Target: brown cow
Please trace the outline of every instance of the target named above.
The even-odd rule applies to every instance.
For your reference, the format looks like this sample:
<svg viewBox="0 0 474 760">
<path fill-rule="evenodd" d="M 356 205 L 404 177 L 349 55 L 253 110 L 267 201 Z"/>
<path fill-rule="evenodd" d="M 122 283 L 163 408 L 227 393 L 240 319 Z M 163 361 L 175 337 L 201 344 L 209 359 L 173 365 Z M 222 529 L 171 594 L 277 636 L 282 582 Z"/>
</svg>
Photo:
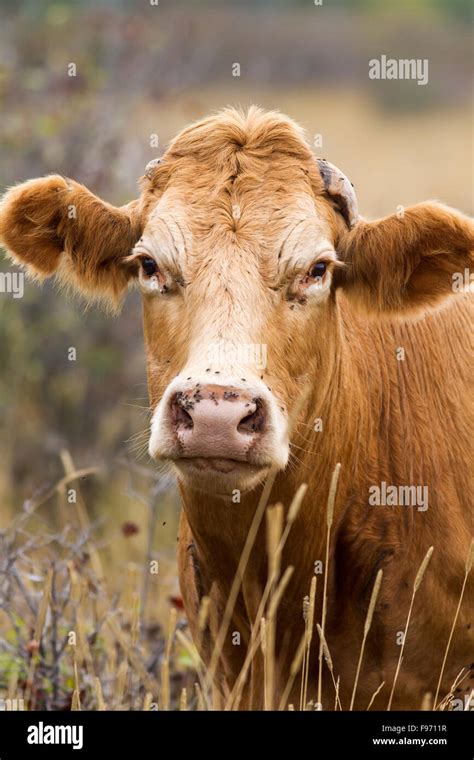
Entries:
<svg viewBox="0 0 474 760">
<path fill-rule="evenodd" d="M 7 191 L 0 209 L 0 237 L 13 259 L 37 277 L 53 275 L 85 293 L 117 302 L 133 279 L 142 290 L 152 423 L 149 454 L 176 466 L 183 502 L 179 549 L 180 576 L 187 616 L 211 667 L 225 700 L 241 671 L 267 575 L 265 520 L 258 528 L 234 606 L 228 603 L 236 571 L 267 477 L 270 503 L 282 502 L 286 513 L 297 488 L 305 481 L 309 487 L 282 551 L 280 578 L 289 565 L 294 569 L 278 608 L 273 676 L 266 675 L 266 706 L 279 706 L 303 632 L 302 602 L 316 570 L 322 570 L 316 593 L 315 623 L 321 621 L 326 543 L 326 504 L 333 467 L 341 462 L 329 549 L 325 633 L 344 710 L 349 707 L 369 601 L 378 571 L 384 572 L 362 663 L 354 707 L 364 710 L 383 681 L 373 707 L 386 708 L 393 683 L 415 577 L 429 546 L 435 548 L 415 600 L 391 707 L 419 709 L 425 692 L 434 695 L 461 588 L 472 532 L 470 466 L 472 415 L 468 388 L 470 295 L 459 286 L 473 261 L 473 224 L 462 214 L 432 201 L 404 209 L 404 213 L 369 222 L 359 217 L 352 185 L 335 167 L 313 156 L 298 126 L 284 116 L 251 108 L 246 114 L 229 109 L 184 129 L 160 160 L 151 162 L 142 180 L 140 198 L 121 209 L 110 206 L 73 181 L 55 175 L 26 182 Z M 459 672 L 474 659 L 469 600 L 466 595 L 458 616 L 439 694 L 445 696 Z M 241 695 L 240 707 L 261 708 L 264 697 L 261 655 L 258 648 Z M 310 654 L 308 700 L 318 699 L 319 642 L 315 631 Z M 334 684 L 324 664 L 321 687 L 323 709 L 334 705 Z M 211 596 L 210 630 L 197 631 L 200 598 Z M 299 706 L 299 676 L 288 699 Z M 465 679 L 456 697 L 468 693 Z M 211 643 L 222 640 L 222 656 Z M 226 603 L 231 617 L 222 624 Z M 278 579 L 272 578 L 272 600 Z"/>
</svg>

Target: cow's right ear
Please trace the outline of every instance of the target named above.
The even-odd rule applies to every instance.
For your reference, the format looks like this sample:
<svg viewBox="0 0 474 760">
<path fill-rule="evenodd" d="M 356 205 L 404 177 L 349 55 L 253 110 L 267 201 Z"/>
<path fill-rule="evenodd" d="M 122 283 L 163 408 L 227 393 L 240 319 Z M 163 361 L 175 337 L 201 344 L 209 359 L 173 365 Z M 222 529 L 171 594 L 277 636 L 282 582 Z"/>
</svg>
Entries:
<svg viewBox="0 0 474 760">
<path fill-rule="evenodd" d="M 120 299 L 133 272 L 124 260 L 140 237 L 142 230 L 142 218 L 139 200 L 122 207 L 115 207 L 103 201 L 77 182 L 55 175 L 43 178 L 30 180 L 9 189 L 0 201 L 0 242 L 14 261 L 25 268 L 29 274 L 41 279 L 54 275 L 62 282 L 75 288 L 89 297 L 104 298 L 115 303 Z"/>
</svg>

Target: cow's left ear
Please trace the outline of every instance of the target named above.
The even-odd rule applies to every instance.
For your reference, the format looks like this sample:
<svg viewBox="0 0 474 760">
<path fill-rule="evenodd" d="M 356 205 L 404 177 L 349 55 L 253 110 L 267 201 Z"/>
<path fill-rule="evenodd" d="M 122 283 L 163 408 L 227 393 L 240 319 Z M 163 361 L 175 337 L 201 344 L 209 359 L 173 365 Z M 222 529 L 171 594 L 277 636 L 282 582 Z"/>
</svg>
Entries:
<svg viewBox="0 0 474 760">
<path fill-rule="evenodd" d="M 443 299 L 463 289 L 460 284 L 465 280 L 465 272 L 472 267 L 474 260 L 474 222 L 459 212 L 435 202 L 426 202 L 405 209 L 400 213 L 372 222 L 359 220 L 353 229 L 344 234 L 339 242 L 338 253 L 347 266 L 337 273 L 336 285 L 342 286 L 348 295 L 356 300 L 369 311 L 395 313 L 403 313 L 434 306 Z"/>
<path fill-rule="evenodd" d="M 0 201 L 0 242 L 14 261 L 22 266 L 32 275 L 41 279 L 54 275 L 62 282 L 71 286 L 90 297 L 100 297 L 116 303 L 125 290 L 132 272 L 124 260 L 141 235 L 142 221 L 139 200 L 117 208 L 103 201 L 77 182 L 53 175 L 28 181 L 9 189 Z"/>
</svg>

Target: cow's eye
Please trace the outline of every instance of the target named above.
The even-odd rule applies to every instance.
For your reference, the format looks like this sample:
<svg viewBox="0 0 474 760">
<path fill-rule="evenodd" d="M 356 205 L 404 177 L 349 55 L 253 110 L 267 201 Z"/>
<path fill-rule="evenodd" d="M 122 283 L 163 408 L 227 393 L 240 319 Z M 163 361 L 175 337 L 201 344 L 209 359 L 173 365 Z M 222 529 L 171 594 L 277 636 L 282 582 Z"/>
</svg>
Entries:
<svg viewBox="0 0 474 760">
<path fill-rule="evenodd" d="M 156 262 L 151 258 L 147 257 L 143 257 L 141 260 L 141 265 L 144 272 L 147 276 L 152 276 L 158 272 L 158 268 Z"/>
<path fill-rule="evenodd" d="M 322 261 L 318 261 L 312 265 L 309 271 L 307 276 L 312 279 L 322 278 L 327 270 L 327 263 Z"/>
</svg>

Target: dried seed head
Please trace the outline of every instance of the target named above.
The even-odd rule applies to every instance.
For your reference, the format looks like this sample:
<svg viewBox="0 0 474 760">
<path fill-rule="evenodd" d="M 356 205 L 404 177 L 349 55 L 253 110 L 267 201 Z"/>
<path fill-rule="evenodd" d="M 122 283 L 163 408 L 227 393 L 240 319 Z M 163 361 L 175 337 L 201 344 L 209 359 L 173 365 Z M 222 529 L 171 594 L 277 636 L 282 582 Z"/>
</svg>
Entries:
<svg viewBox="0 0 474 760">
<path fill-rule="evenodd" d="M 302 483 L 299 487 L 294 496 L 290 505 L 288 513 L 287 521 L 289 524 L 293 523 L 297 516 L 308 487 L 306 483 Z"/>
<path fill-rule="evenodd" d="M 417 574 L 414 582 L 413 591 L 416 592 L 422 581 L 425 572 L 433 552 L 433 545 L 428 550 L 421 564 Z"/>
<path fill-rule="evenodd" d="M 323 650 L 323 654 L 328 667 L 331 673 L 333 672 L 333 665 L 331 656 L 328 648 L 326 642 L 325 637 L 320 625 L 317 623 L 317 628 L 321 641 Z"/>
<path fill-rule="evenodd" d="M 262 653 L 265 655 L 266 653 L 267 638 L 266 633 L 266 621 L 264 617 L 262 617 L 260 623 L 260 641 Z"/>
<path fill-rule="evenodd" d="M 334 506 L 337 488 L 341 466 L 338 462 L 335 467 L 332 475 L 330 487 L 327 504 L 327 528 L 331 527 L 333 520 Z"/>
<path fill-rule="evenodd" d="M 203 631 L 207 624 L 209 613 L 210 603 L 210 599 L 208 596 L 204 596 L 201 601 L 198 618 L 198 623 L 199 631 Z"/>
<path fill-rule="evenodd" d="M 375 582 L 373 588 L 369 605 L 366 619 L 364 629 L 364 633 L 366 636 L 370 628 L 377 599 L 382 579 L 383 571 L 380 569 L 377 574 Z"/>
<path fill-rule="evenodd" d="M 303 599 L 303 618 L 306 623 L 308 620 L 309 610 L 310 604 L 310 600 L 309 596 L 305 596 Z"/>
<path fill-rule="evenodd" d="M 466 575 L 469 574 L 472 568 L 474 561 L 474 538 L 473 538 L 470 545 L 466 561 L 465 568 Z"/>
<path fill-rule="evenodd" d="M 305 636 L 303 635 L 298 648 L 293 659 L 290 670 L 290 675 L 295 676 L 300 669 L 303 657 L 305 650 Z"/>
</svg>

